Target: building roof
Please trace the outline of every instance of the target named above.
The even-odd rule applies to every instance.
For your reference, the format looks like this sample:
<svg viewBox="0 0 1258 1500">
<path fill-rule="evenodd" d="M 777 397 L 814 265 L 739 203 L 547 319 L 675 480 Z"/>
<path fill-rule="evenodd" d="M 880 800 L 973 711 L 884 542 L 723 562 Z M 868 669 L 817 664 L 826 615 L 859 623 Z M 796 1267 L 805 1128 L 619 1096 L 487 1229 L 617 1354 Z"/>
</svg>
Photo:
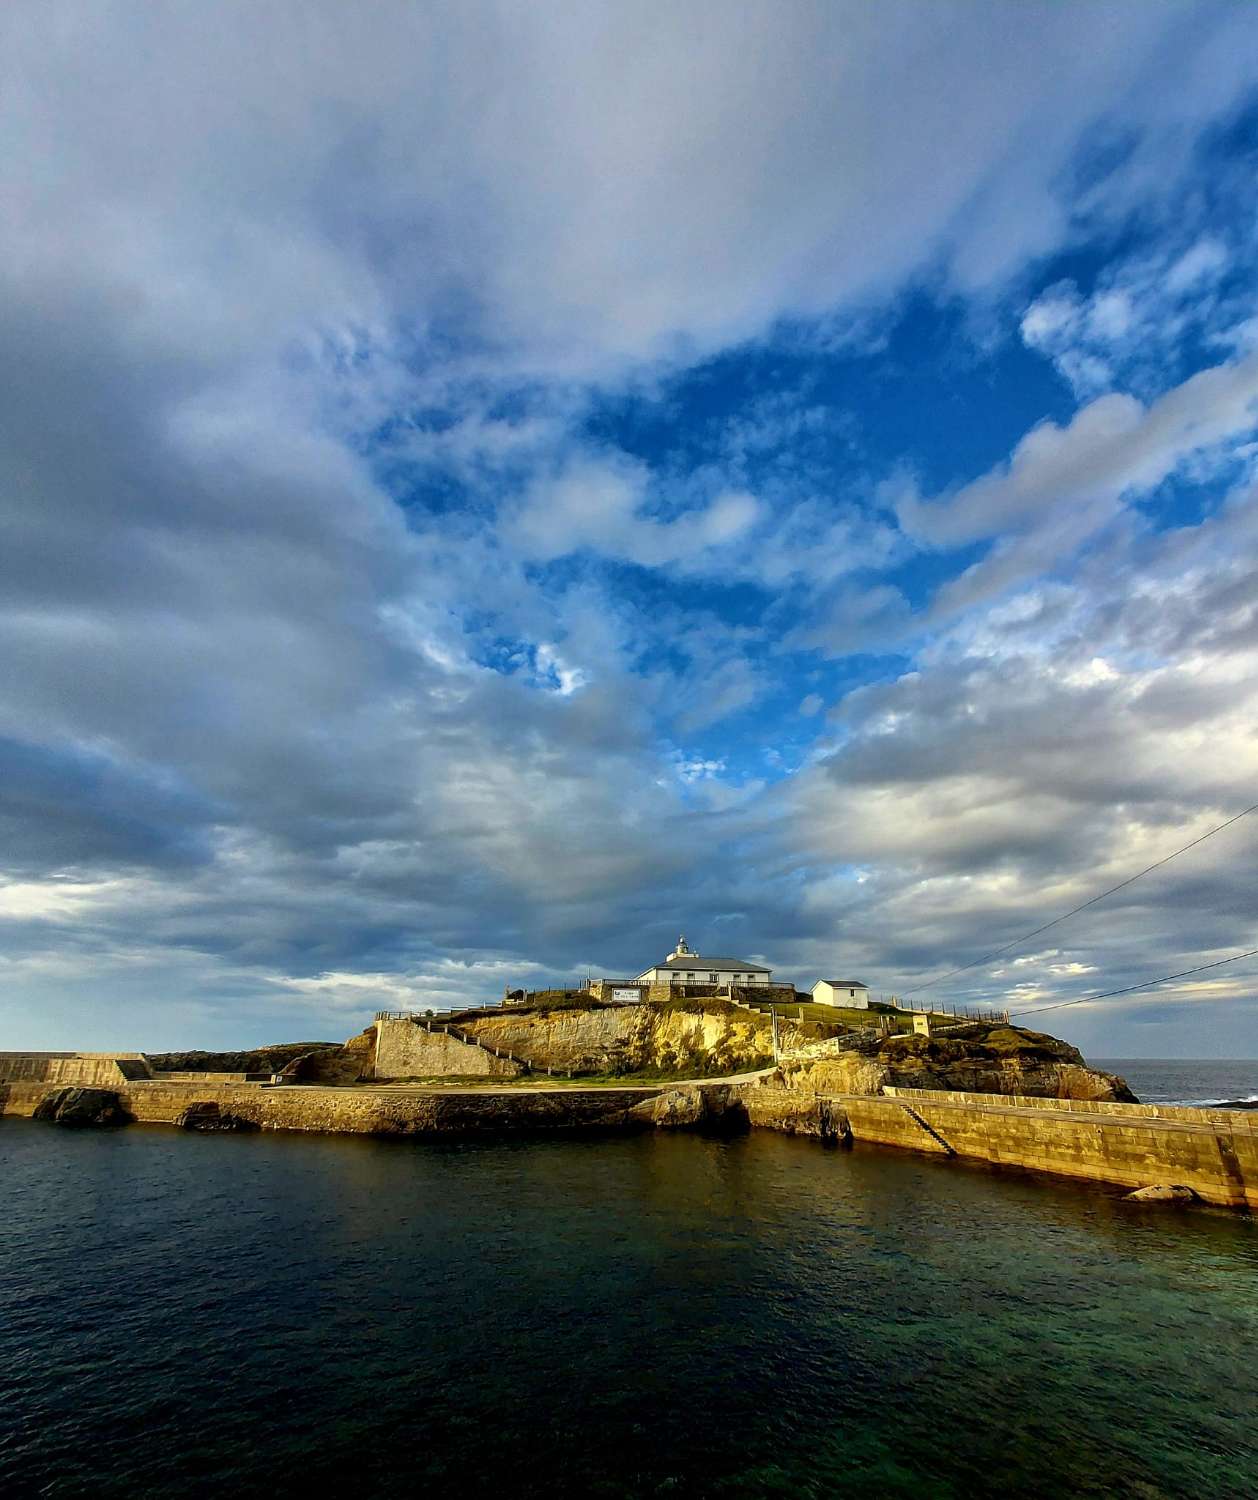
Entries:
<svg viewBox="0 0 1258 1500">
<path fill-rule="evenodd" d="M 770 973 L 770 968 L 737 958 L 718 957 L 689 953 L 681 957 L 662 961 L 651 966 L 656 969 L 696 971 L 702 969 Z"/>
<path fill-rule="evenodd" d="M 848 979 L 827 979 L 817 981 L 818 984 L 825 983 L 837 988 L 869 988 L 863 981 Z"/>
</svg>

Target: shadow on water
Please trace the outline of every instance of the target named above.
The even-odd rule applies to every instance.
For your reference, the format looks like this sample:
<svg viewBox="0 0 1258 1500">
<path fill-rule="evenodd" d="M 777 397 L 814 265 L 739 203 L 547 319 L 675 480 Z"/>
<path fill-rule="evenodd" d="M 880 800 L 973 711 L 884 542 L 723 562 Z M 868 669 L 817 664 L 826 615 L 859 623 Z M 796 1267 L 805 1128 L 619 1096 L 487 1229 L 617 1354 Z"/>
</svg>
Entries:
<svg viewBox="0 0 1258 1500">
<path fill-rule="evenodd" d="M 306 1495 L 314 1481 L 359 1492 L 623 1496 L 687 1493 L 704 1496 L 1238 1495 L 1258 1492 L 1249 1396 L 1258 1245 L 1252 1222 L 1231 1215 L 1161 1214 L 1123 1204 L 1108 1190 L 875 1150 L 840 1153 L 765 1133 L 725 1140 L 671 1135 L 422 1144 L 349 1137 L 197 1136 L 155 1129 L 81 1135 L 7 1120 L 0 1129 L 7 1210 L 0 1250 L 0 1489 L 10 1495 Z"/>
</svg>

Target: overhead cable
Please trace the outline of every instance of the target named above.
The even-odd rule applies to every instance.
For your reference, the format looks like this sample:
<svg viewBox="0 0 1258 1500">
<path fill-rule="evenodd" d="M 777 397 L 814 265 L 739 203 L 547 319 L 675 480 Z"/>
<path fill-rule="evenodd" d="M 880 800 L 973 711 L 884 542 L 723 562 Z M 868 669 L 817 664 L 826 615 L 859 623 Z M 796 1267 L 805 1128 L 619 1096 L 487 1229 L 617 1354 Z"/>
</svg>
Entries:
<svg viewBox="0 0 1258 1500">
<path fill-rule="evenodd" d="M 1094 905 L 1162 866 L 1257 810 L 1257 802 L 1166 856 L 1063 914 L 971 962 L 953 969 L 904 993 L 904 999 L 919 994 L 957 975 L 980 966 L 1058 925 L 1082 911 Z"/>
<path fill-rule="evenodd" d="M 1026 1010 L 1009 1012 L 1010 1017 L 1032 1015 L 1149 989 L 1161 984 L 1236 962 L 1245 958 L 1258 956 L 1258 947 L 1233 956 L 1138 984 Z"/>
</svg>

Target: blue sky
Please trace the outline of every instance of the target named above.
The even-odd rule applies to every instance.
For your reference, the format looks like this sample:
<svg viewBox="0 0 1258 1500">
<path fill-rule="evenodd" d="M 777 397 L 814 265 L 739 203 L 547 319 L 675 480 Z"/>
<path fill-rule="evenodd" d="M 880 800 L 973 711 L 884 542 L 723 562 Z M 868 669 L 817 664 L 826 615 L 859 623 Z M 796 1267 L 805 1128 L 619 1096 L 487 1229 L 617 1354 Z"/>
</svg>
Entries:
<svg viewBox="0 0 1258 1500">
<path fill-rule="evenodd" d="M 1064 911 L 1258 800 L 1258 522 L 1253 493 L 1258 433 L 1258 22 L 1238 5 L 692 4 L 681 6 L 241 6 L 17 5 L 6 8 L 0 334 L 12 380 L 0 400 L 0 1014 L 6 1046 L 164 1047 L 349 1034 L 377 1008 L 492 1000 L 505 985 L 644 968 L 684 930 L 694 947 L 761 959 L 798 983 L 854 971 L 882 993 L 909 991 Z M 1030 1011 L 1255 946 L 1254 828 L 1243 822 L 1108 903 L 931 993 Z M 1258 1055 L 1254 964 L 1165 990 L 1051 1012 L 1052 1029 L 1102 1055 Z"/>
</svg>

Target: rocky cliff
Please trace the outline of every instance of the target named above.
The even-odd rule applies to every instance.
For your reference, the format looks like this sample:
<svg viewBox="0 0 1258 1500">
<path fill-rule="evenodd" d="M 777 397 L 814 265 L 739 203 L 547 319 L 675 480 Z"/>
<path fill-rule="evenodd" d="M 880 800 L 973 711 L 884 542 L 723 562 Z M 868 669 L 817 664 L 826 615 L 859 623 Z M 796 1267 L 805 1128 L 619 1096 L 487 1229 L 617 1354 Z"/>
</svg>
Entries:
<svg viewBox="0 0 1258 1500">
<path fill-rule="evenodd" d="M 423 1057 L 401 1057 L 395 1044 L 381 1049 L 381 1078 L 515 1074 L 518 1066 L 494 1061 L 493 1050 L 522 1060 L 535 1071 L 654 1079 L 711 1078 L 752 1071 L 772 1064 L 770 1018 L 716 998 L 693 999 L 621 1007 L 592 1001 L 468 1012 L 444 1020 L 476 1045 L 400 1022 L 388 1023 L 429 1048 Z M 973 1024 L 934 1036 L 866 1034 L 819 1040 L 818 1033 L 842 1028 L 782 1023 L 780 1037 L 787 1056 L 779 1072 L 782 1087 L 821 1094 L 878 1094 L 884 1085 L 1065 1099 L 1131 1101 L 1134 1097 L 1122 1079 L 1090 1069 L 1077 1049 L 1052 1037 L 1006 1025 Z M 341 1086 L 373 1079 L 377 1034 L 373 1025 L 341 1046 L 310 1044 L 218 1056 L 213 1060 L 243 1064 L 280 1061 L 287 1082 Z M 200 1063 L 204 1068 L 207 1054 L 181 1054 L 153 1059 L 156 1065 Z"/>
<path fill-rule="evenodd" d="M 471 1015 L 457 1023 L 484 1044 L 508 1050 L 535 1067 L 583 1074 L 654 1074 L 680 1076 L 718 1076 L 768 1065 L 772 1054 L 770 1019 L 720 999 L 697 999 L 636 1006 L 590 1005 L 555 1009 L 505 1010 L 500 1014 Z"/>
<path fill-rule="evenodd" d="M 781 1065 L 781 1081 L 786 1087 L 825 1094 L 878 1094 L 884 1085 L 1062 1099 L 1137 1102 L 1123 1078 L 1090 1068 L 1076 1048 L 1050 1036 L 1006 1025 L 977 1024 L 937 1037 L 911 1035 L 851 1040 L 834 1056 L 790 1060 Z"/>
</svg>

